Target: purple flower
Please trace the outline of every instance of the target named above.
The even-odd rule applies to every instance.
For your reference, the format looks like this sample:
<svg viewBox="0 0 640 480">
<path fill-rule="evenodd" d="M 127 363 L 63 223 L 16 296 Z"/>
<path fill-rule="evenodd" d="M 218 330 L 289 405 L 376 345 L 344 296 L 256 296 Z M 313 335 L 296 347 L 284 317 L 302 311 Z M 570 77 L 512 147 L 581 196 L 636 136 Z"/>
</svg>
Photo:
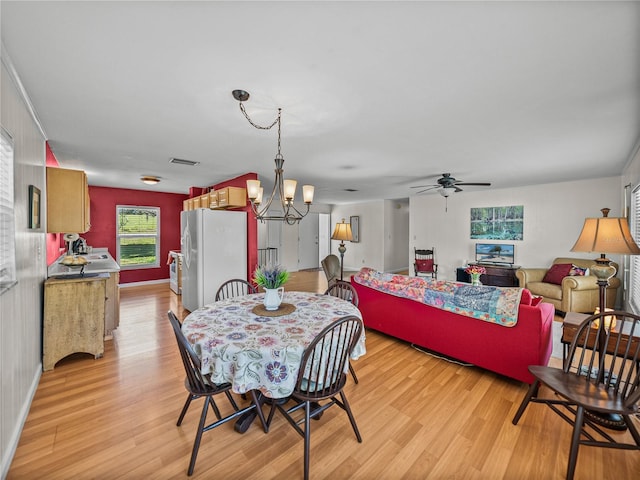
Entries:
<svg viewBox="0 0 640 480">
<path fill-rule="evenodd" d="M 285 365 L 281 365 L 279 362 L 274 362 L 268 364 L 266 368 L 266 375 L 270 381 L 278 384 L 287 378 L 288 374 L 287 373 L 287 369 Z"/>
</svg>

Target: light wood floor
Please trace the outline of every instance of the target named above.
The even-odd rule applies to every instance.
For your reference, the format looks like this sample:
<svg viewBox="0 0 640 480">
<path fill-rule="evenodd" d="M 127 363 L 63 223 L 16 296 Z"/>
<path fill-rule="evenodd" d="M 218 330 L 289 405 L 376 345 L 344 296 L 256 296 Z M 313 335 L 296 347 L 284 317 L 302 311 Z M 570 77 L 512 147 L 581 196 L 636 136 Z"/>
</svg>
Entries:
<svg viewBox="0 0 640 480">
<path fill-rule="evenodd" d="M 315 479 L 564 479 L 571 428 L 543 405 L 531 405 L 517 427 L 510 422 L 526 390 L 525 385 L 472 367 L 464 367 L 429 356 L 400 341 L 367 330 L 367 355 L 354 363 L 361 384 L 348 383 L 346 390 L 364 441 L 358 444 L 344 412 L 336 407 L 328 410 L 320 421 L 312 423 L 311 476 Z M 96 360 L 87 355 L 76 355 L 60 361 L 54 370 L 43 374 L 7 478 L 12 479 L 154 479 L 185 478 L 201 404 L 194 402 L 181 428 L 174 425 L 186 396 L 183 384 L 184 373 L 165 312 L 170 308 L 182 318 L 185 314 L 179 299 L 166 285 L 122 289 L 121 322 L 113 341 L 107 342 L 104 358 Z M 244 436 L 234 432 L 231 423 L 205 433 L 193 478 L 230 479 L 293 479 L 302 477 L 303 441 L 282 417 L 277 416 L 268 435 L 254 424 Z M 640 456 L 637 452 L 581 447 L 575 479 L 640 479 Z M 321 272 L 297 272 L 286 288 L 322 292 L 327 287 Z M 218 404 L 229 411 L 223 399 Z"/>
</svg>

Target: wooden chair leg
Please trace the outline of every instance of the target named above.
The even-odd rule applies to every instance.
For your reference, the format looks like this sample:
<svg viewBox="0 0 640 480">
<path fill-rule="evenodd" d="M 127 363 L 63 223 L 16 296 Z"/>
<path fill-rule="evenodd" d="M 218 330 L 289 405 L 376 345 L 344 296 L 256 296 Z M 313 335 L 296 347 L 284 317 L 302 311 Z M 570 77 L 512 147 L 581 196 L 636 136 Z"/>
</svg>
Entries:
<svg viewBox="0 0 640 480">
<path fill-rule="evenodd" d="M 537 379 L 530 387 L 522 401 L 521 404 L 512 421 L 513 424 L 516 425 L 527 407 L 532 397 L 537 396 L 537 394 L 539 389 L 540 383 Z"/>
<path fill-rule="evenodd" d="M 305 403 L 305 417 L 304 440 L 304 480 L 309 480 L 309 470 L 310 440 L 310 420 L 311 402 L 307 401 Z"/>
<path fill-rule="evenodd" d="M 567 480 L 573 480 L 576 466 L 580 438 L 584 421 L 584 408 L 581 406 L 577 406 L 576 416 L 573 431 L 566 477 Z"/>
<path fill-rule="evenodd" d="M 341 400 L 344 406 L 343 407 L 347 414 L 357 439 L 359 443 L 362 443 L 362 439 L 358 428 L 346 397 L 343 391 L 340 391 Z"/>
<path fill-rule="evenodd" d="M 359 382 L 357 376 L 354 369 L 350 363 L 349 368 L 349 370 L 353 379 L 354 379 L 354 381 L 357 385 Z"/>
<path fill-rule="evenodd" d="M 195 397 L 193 396 L 189 393 L 186 401 L 181 412 L 176 425 L 180 426 L 189 407 L 191 402 Z"/>
<path fill-rule="evenodd" d="M 194 470 L 197 456 L 202 436 L 204 429 L 207 413 L 209 406 L 210 397 L 205 397 L 203 408 L 197 430 L 189 466 L 188 471 L 188 476 L 192 475 Z"/>
</svg>

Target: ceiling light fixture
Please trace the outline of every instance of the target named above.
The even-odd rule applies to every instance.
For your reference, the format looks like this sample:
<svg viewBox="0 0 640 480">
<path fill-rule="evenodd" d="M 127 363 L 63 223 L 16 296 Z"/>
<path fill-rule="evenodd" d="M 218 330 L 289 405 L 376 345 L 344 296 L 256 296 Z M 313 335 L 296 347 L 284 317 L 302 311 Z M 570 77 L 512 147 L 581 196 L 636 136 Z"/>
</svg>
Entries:
<svg viewBox="0 0 640 480">
<path fill-rule="evenodd" d="M 160 178 L 155 176 L 141 176 L 140 180 L 144 183 L 150 185 L 154 185 L 160 182 Z"/>
<path fill-rule="evenodd" d="M 261 126 L 254 123 L 247 114 L 243 104 L 250 96 L 248 92 L 241 90 L 234 90 L 231 95 L 240 102 L 240 110 L 251 125 L 257 129 L 268 130 L 277 125 L 277 153 L 275 159 L 276 166 L 274 187 L 267 201 L 263 205 L 263 190 L 259 180 L 247 180 L 247 193 L 251 203 L 251 208 L 256 218 L 261 221 L 270 220 L 283 221 L 290 225 L 297 223 L 308 214 L 310 206 L 313 200 L 314 190 L 313 185 L 303 185 L 303 200 L 306 206 L 306 211 L 302 214 L 294 205 L 294 199 L 297 181 L 283 178 L 283 169 L 284 159 L 281 153 L 281 108 L 278 108 L 277 118 L 268 126 Z M 282 210 L 282 215 L 272 215 L 268 213 L 277 192 Z"/>
</svg>

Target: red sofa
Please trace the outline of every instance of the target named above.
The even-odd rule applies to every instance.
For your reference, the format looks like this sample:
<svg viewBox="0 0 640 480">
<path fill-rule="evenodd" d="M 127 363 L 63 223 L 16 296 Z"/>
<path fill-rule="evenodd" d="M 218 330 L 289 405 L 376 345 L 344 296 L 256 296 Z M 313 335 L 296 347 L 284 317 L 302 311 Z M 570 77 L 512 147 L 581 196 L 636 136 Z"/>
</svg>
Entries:
<svg viewBox="0 0 640 480">
<path fill-rule="evenodd" d="M 517 322 L 512 328 L 439 309 L 412 299 L 396 296 L 358 283 L 355 274 L 350 280 L 359 295 L 359 306 L 365 326 L 427 349 L 529 384 L 534 380 L 528 370 L 528 365 L 547 365 L 552 351 L 552 325 L 555 309 L 550 303 L 539 303 L 535 306 L 530 306 L 531 294 L 523 295 L 518 310 Z"/>
</svg>

